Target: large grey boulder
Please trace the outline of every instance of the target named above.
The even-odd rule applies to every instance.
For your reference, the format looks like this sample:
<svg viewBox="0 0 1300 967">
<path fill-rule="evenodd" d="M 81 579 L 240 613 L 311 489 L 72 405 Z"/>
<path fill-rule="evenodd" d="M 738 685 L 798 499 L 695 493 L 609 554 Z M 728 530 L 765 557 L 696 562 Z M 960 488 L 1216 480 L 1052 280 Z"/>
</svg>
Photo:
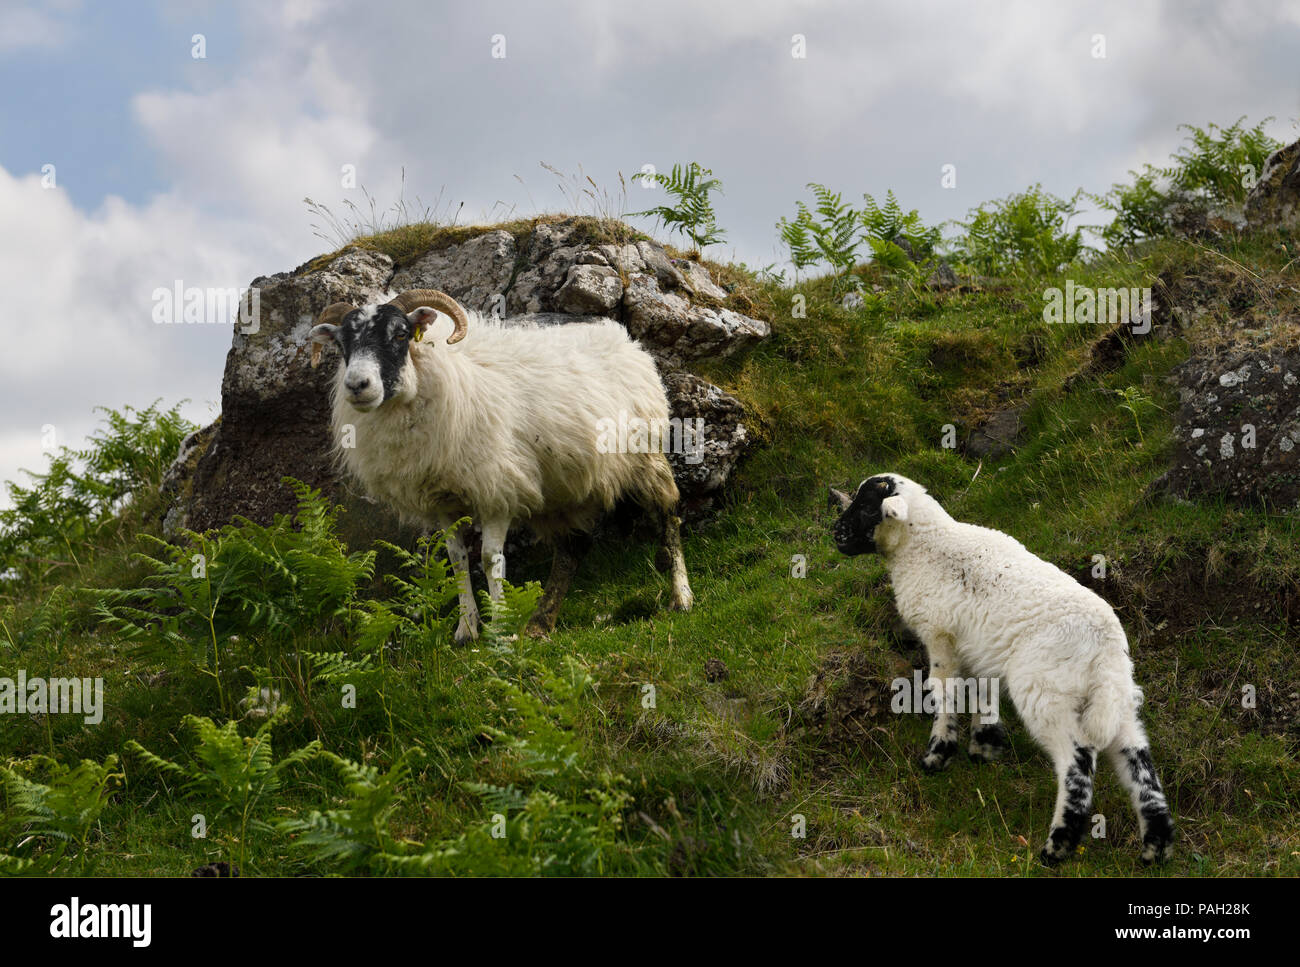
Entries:
<svg viewBox="0 0 1300 967">
<path fill-rule="evenodd" d="M 490 313 L 505 311 L 505 324 L 562 325 L 600 316 L 623 320 L 658 360 L 674 418 L 704 420 L 704 442 L 698 453 L 670 453 L 689 521 L 707 512 L 752 441 L 742 405 L 730 395 L 681 368 L 690 361 L 739 353 L 768 334 L 767 325 L 727 309 L 693 305 L 690 286 L 713 285 L 705 266 L 682 273 L 658 244 L 644 240 L 615 245 L 593 235 L 590 219 L 542 222 L 518 235 L 493 228 L 436 248 L 405 265 L 395 265 L 387 255 L 352 247 L 325 262 L 254 280 L 260 298 L 256 324 L 236 328 L 223 377 L 221 418 L 190 439 L 166 479 L 165 532 L 216 527 L 241 516 L 262 523 L 293 509 L 293 495 L 281 481 L 285 475 L 300 479 L 344 504 L 343 533 L 352 545 L 365 546 L 377 536 L 399 541 L 410 539 L 386 508 L 366 498 L 341 479 L 331 459 L 328 392 L 337 360 L 331 353 L 320 368 L 311 370 L 308 334 L 318 312 L 332 302 L 380 302 L 402 288 L 442 288 L 468 306 Z M 640 311 L 636 293 L 652 291 L 657 304 L 653 320 Z"/>
<path fill-rule="evenodd" d="M 624 319 L 629 331 L 653 354 L 670 365 L 679 366 L 704 358 L 724 358 L 744 351 L 771 334 L 768 324 L 729 309 L 695 305 L 683 294 L 664 291 L 655 277 L 645 274 L 633 275 L 624 294 Z"/>
<path fill-rule="evenodd" d="M 1174 451 L 1171 469 L 1157 482 L 1157 488 L 1182 497 L 1223 497 L 1237 503 L 1266 502 L 1277 509 L 1294 510 L 1300 502 L 1300 350 L 1237 345 L 1223 352 L 1202 350 L 1174 370 L 1181 401 L 1174 428 Z"/>
<path fill-rule="evenodd" d="M 709 382 L 686 371 L 665 371 L 663 378 L 672 417 L 684 421 L 699 420 L 703 430 L 702 439 L 695 441 L 696 446 L 667 454 L 683 498 L 682 515 L 688 521 L 707 515 L 740 460 L 753 444 L 753 436 L 747 425 L 747 416 L 740 402 Z"/>
<path fill-rule="evenodd" d="M 728 295 L 727 291 L 714 282 L 711 275 L 706 267 L 697 262 L 687 260 L 677 266 L 678 271 L 684 276 L 684 287 L 695 296 L 721 301 L 725 301 Z"/>
<path fill-rule="evenodd" d="M 554 297 L 567 279 L 569 270 L 590 247 L 584 244 L 588 240 L 583 225 L 577 219 L 564 222 L 540 224 L 520 246 L 518 270 L 506 296 L 506 315 L 559 310 Z"/>
<path fill-rule="evenodd" d="M 328 386 L 334 371 L 326 366 L 311 370 L 308 334 L 318 312 L 331 302 L 348 301 L 360 304 L 383 297 L 392 273 L 392 260 L 379 253 L 356 249 L 345 252 L 320 271 L 281 274 L 255 279 L 251 285 L 259 291 L 259 312 L 254 324 L 236 327 L 222 382 L 222 415 L 177 462 L 167 483 L 176 500 L 166 509 L 165 526 L 172 535 L 183 526 L 197 531 L 219 526 L 239 516 L 267 524 L 276 514 L 292 512 L 295 498 L 281 480 L 287 474 L 328 492 L 352 511 L 344 517 L 345 535 L 355 526 L 402 536 L 394 518 L 341 484 L 330 459 Z"/>
<path fill-rule="evenodd" d="M 1257 182 L 1248 196 L 1245 205 L 1245 217 L 1252 229 L 1286 228 L 1294 230 L 1300 226 L 1300 140 L 1271 154 L 1267 160 Z"/>
<path fill-rule="evenodd" d="M 451 293 L 465 306 L 488 313 L 495 313 L 500 300 L 509 289 L 517 257 L 515 238 L 508 232 L 495 229 L 456 245 L 428 253 L 408 267 L 399 269 L 391 275 L 390 287 L 398 291 L 421 287 L 424 279 L 439 279 L 444 291 Z"/>
<path fill-rule="evenodd" d="M 554 300 L 556 307 L 563 312 L 577 314 L 605 315 L 615 310 L 623 294 L 623 285 L 617 271 L 610 267 L 590 264 L 574 264 L 569 268 L 564 282 L 556 292 Z"/>
</svg>

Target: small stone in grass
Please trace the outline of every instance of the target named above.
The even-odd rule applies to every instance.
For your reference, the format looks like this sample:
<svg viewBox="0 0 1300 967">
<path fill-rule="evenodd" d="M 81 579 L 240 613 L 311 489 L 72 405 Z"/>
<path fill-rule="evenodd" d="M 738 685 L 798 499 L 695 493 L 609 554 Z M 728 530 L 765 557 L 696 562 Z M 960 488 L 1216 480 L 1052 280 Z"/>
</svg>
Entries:
<svg viewBox="0 0 1300 967">
<path fill-rule="evenodd" d="M 728 678 L 729 674 L 729 670 L 725 664 L 719 659 L 715 657 L 706 661 L 704 668 L 706 678 L 708 682 L 719 682 Z"/>
</svg>

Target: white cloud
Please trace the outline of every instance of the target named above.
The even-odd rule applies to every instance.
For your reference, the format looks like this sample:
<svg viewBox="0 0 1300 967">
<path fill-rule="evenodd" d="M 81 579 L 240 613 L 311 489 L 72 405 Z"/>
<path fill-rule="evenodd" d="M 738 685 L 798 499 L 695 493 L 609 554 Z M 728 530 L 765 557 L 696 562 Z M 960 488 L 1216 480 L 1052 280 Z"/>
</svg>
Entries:
<svg viewBox="0 0 1300 967">
<path fill-rule="evenodd" d="M 309 196 L 330 202 L 341 196 L 342 165 L 356 165 L 360 183 L 386 188 L 388 172 L 368 172 L 366 164 L 382 138 L 354 113 L 320 113 L 318 103 L 349 102 L 348 90 L 319 65 L 324 51 L 305 52 L 298 77 L 285 76 L 280 67 L 254 70 L 229 85 L 201 93 L 179 91 L 142 93 L 133 100 L 134 113 L 170 175 L 173 193 L 197 208 L 240 211 L 302 245 L 311 242 L 308 214 L 302 199 Z M 316 98 L 313 83 L 329 95 Z"/>
<path fill-rule="evenodd" d="M 39 175 L 17 178 L 0 167 L 0 209 L 4 224 L 21 228 L 7 231 L 0 245 L 0 290 L 5 293 L 0 335 L 8 349 L 0 355 L 0 403 L 6 415 L 6 432 L 0 443 L 0 479 L 12 479 L 17 466 L 43 470 L 42 427 L 54 426 L 60 442 L 75 445 L 96 420 L 95 406 L 146 405 L 160 396 L 168 405 L 190 397 L 186 413 L 195 420 L 212 418 L 208 402 L 219 399 L 220 378 L 232 328 L 226 324 L 159 326 L 152 321 L 153 291 L 180 279 L 188 286 L 239 287 L 263 272 L 268 262 L 285 258 L 285 251 L 258 234 L 255 224 L 203 215 L 173 195 L 160 195 L 141 208 L 110 197 L 93 214 L 79 211 L 60 188 L 42 188 Z"/>
<path fill-rule="evenodd" d="M 67 30 L 62 22 L 46 13 L 27 6 L 7 6 L 0 9 L 0 54 L 23 50 L 46 50 L 58 47 L 65 43 L 69 35 Z"/>
</svg>

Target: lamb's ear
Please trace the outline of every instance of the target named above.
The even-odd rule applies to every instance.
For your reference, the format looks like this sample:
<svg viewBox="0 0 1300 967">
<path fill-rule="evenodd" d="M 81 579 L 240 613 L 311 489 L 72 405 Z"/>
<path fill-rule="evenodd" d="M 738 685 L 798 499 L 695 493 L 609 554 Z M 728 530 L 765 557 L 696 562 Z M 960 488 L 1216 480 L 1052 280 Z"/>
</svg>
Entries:
<svg viewBox="0 0 1300 967">
<path fill-rule="evenodd" d="M 833 511 L 843 512 L 852 504 L 852 498 L 847 494 L 834 488 L 828 488 L 828 508 Z"/>
<path fill-rule="evenodd" d="M 313 327 L 309 334 L 312 342 L 311 367 L 318 368 L 321 358 L 322 346 L 338 344 L 338 334 L 340 330 L 338 326 L 327 324 L 320 324 Z"/>
<path fill-rule="evenodd" d="M 883 499 L 881 505 L 882 518 L 891 518 L 906 522 L 908 515 L 907 504 L 903 496 L 896 494 Z"/>
<path fill-rule="evenodd" d="M 407 319 L 411 323 L 414 341 L 421 341 L 425 331 L 428 327 L 437 317 L 439 311 L 427 306 L 417 308 L 408 314 Z"/>
</svg>

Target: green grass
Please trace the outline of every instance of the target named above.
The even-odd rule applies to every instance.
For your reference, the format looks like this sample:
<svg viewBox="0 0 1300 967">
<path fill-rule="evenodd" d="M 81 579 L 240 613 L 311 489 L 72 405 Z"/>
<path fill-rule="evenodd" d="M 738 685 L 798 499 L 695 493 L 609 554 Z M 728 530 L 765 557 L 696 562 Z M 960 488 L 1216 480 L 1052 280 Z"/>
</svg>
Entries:
<svg viewBox="0 0 1300 967">
<path fill-rule="evenodd" d="M 885 289 L 852 312 L 831 301 L 829 278 L 780 289 L 729 266 L 717 274 L 735 287 L 730 301 L 772 322 L 775 335 L 744 361 L 717 364 L 704 373 L 747 402 L 762 444 L 742 466 L 718 515 L 685 539 L 697 607 L 687 615 L 660 610 L 668 591 L 639 532 L 613 528 L 597 544 L 569 595 L 552 639 L 457 650 L 443 637 L 370 651 L 383 665 L 359 687 L 356 711 L 335 707 L 325 684 L 295 692 L 288 672 L 277 681 L 292 709 L 272 730 L 277 757 L 317 739 L 331 752 L 385 770 L 413 746 L 424 751 L 386 820 L 396 841 L 457 846 L 431 869 L 475 873 L 583 870 L 625 874 L 1220 875 L 1300 873 L 1300 784 L 1294 639 L 1282 605 L 1300 586 L 1300 532 L 1295 514 L 1148 498 L 1146 489 L 1164 471 L 1177 396 L 1164 378 L 1203 334 L 1138 344 L 1119 368 L 1073 380 L 1103 328 L 1042 324 L 1042 289 L 1063 279 L 1021 278 L 958 293 L 917 298 L 868 267 L 857 272 Z M 1129 631 L 1152 744 L 1180 832 L 1173 861 L 1152 872 L 1139 866 L 1134 817 L 1114 778 L 1103 766 L 1096 805 L 1108 828 L 1058 872 L 1037 864 L 1056 792 L 1050 765 L 1009 714 L 1013 746 L 999 765 L 976 765 L 961 757 L 939 776 L 924 775 L 917 761 L 930 727 L 926 716 L 894 715 L 872 698 L 923 659 L 896 631 L 887 579 L 878 558 L 842 558 L 829 541 L 826 489 L 891 469 L 925 482 L 956 517 L 1000 528 L 1071 573 L 1105 555 L 1108 593 Z M 0 758 L 52 751 L 63 763 L 120 755 L 126 782 L 112 793 L 88 840 L 94 871 L 108 875 L 183 874 L 205 862 L 243 858 L 247 873 L 277 875 L 337 869 L 309 863 L 276 821 L 342 806 L 347 793 L 336 771 L 316 761 L 290 774 L 242 843 L 219 821 L 204 840 L 189 836 L 192 814 L 212 809 L 123 751 L 129 740 L 178 762 L 189 747 L 183 716 L 227 716 L 212 677 L 178 656 L 142 655 L 117 638 L 74 593 L 50 602 L 49 584 L 12 591 L 0 635 L 0 668 L 106 678 L 107 717 L 93 730 L 70 718 L 6 717 Z M 1138 261 L 1101 260 L 1068 273 L 1079 285 L 1147 285 L 1169 265 L 1205 275 L 1233 270 L 1224 257 L 1270 280 L 1288 256 L 1262 239 L 1218 254 L 1173 241 L 1149 246 Z M 1007 401 L 1027 403 L 1023 443 L 1013 455 L 980 465 L 940 445 L 948 423 L 962 435 Z M 505 842 L 488 837 L 493 811 L 476 787 L 511 787 L 556 799 L 515 814 Z M 336 617 L 297 628 L 294 649 L 362 653 L 357 627 Z M 144 572 L 116 542 L 69 584 L 138 586 Z M 434 242 L 415 231 L 367 243 L 402 258 Z M 859 709 L 845 719 L 818 716 L 805 699 L 820 670 L 831 710 Z M 514 581 L 544 578 L 546 561 L 511 561 Z M 611 812 L 590 807 L 596 790 L 622 790 Z M 251 671 L 230 669 L 227 694 L 255 684 Z M 704 666 L 713 658 L 726 664 L 726 679 L 709 682 Z M 240 646 L 254 659 L 265 644 L 254 630 Z M 1255 710 L 1241 708 L 1241 687 L 1251 684 L 1259 698 Z M 1130 386 L 1142 393 L 1136 414 L 1120 405 Z M 807 319 L 790 317 L 794 294 L 807 297 Z M 591 683 L 569 689 L 574 658 Z M 792 577 L 792 556 L 806 557 L 807 577 Z M 800 815 L 807 835 L 791 835 Z"/>
<path fill-rule="evenodd" d="M 597 244 L 634 242 L 647 236 L 620 221 L 589 215 L 574 216 L 548 214 L 490 225 L 447 225 L 432 221 L 413 222 L 354 239 L 341 249 L 316 257 L 300 268 L 304 271 L 314 271 L 325 267 L 347 248 L 354 247 L 387 255 L 398 266 L 408 265 L 428 254 L 457 245 L 490 231 L 504 231 L 512 235 L 522 245 L 538 225 L 575 219 L 582 230 L 574 239 Z"/>
</svg>

